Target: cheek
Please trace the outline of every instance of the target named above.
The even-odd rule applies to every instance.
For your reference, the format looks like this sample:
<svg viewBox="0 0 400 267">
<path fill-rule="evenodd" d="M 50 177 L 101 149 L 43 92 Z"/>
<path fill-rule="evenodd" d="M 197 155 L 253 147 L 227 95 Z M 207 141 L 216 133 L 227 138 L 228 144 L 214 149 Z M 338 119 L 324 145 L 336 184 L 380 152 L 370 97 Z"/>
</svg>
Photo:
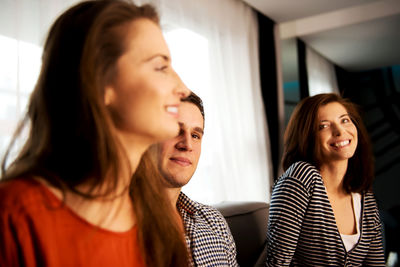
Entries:
<svg viewBox="0 0 400 267">
<path fill-rule="evenodd" d="M 153 114 L 158 114 L 159 108 L 157 98 L 155 98 L 151 91 L 144 87 L 139 85 L 134 87 L 126 88 L 125 92 L 120 95 L 120 101 L 119 101 L 122 105 L 119 107 L 122 108 L 123 116 L 134 117 L 138 121 L 146 120 L 147 122 L 154 121 Z"/>
<path fill-rule="evenodd" d="M 316 137 L 315 146 L 317 146 L 317 147 L 321 148 L 323 147 L 325 142 L 324 141 L 325 139 L 324 134 L 319 132 Z"/>
<path fill-rule="evenodd" d="M 196 149 L 195 155 L 196 159 L 196 164 L 198 163 L 201 153 L 201 142 L 200 144 L 196 144 L 195 150 Z"/>
<path fill-rule="evenodd" d="M 127 92 L 124 94 L 120 94 L 118 97 L 118 101 L 112 106 L 114 106 L 114 110 L 117 112 L 121 122 L 128 123 L 130 123 L 129 124 L 138 122 L 137 117 L 137 116 L 141 117 L 142 115 L 143 109 L 142 105 L 143 105 L 139 98 L 136 96 L 134 92 Z"/>
<path fill-rule="evenodd" d="M 152 77 L 147 73 L 149 72 L 140 68 L 134 68 L 132 67 L 127 70 L 123 69 L 126 71 L 122 71 L 118 77 L 118 88 L 121 89 L 116 91 L 123 96 L 130 99 L 136 98 L 152 94 L 152 87 L 151 85 L 153 81 Z"/>
<path fill-rule="evenodd" d="M 163 150 L 158 154 L 158 167 L 163 174 L 168 168 L 169 158 L 167 155 L 167 151 Z"/>
<path fill-rule="evenodd" d="M 174 139 L 176 138 L 163 142 L 160 148 L 160 154 L 163 160 L 165 160 L 167 158 L 173 153 L 175 145 L 178 142 L 178 141 Z"/>
<path fill-rule="evenodd" d="M 356 127 L 354 126 L 353 125 L 354 131 L 353 129 L 354 135 L 357 139 L 358 135 L 358 132 Z"/>
<path fill-rule="evenodd" d="M 353 140 L 355 143 L 356 148 L 358 144 L 358 133 L 356 129 L 355 131 Z"/>
<path fill-rule="evenodd" d="M 137 83 L 137 79 L 134 77 L 127 77 L 123 75 L 120 75 L 118 81 L 113 87 L 113 92 L 114 108 L 118 109 L 122 109 L 126 110 L 133 109 L 140 103 L 140 99 L 142 96 L 144 90 L 140 90 L 141 86 L 140 83 Z"/>
<path fill-rule="evenodd" d="M 153 84 L 152 82 L 146 81 L 140 84 L 137 88 L 141 88 L 138 90 L 134 90 L 136 91 L 129 95 L 132 101 L 141 106 L 143 110 L 158 112 L 160 108 L 162 108 L 165 99 L 167 99 L 167 98 L 164 92 Z"/>
</svg>

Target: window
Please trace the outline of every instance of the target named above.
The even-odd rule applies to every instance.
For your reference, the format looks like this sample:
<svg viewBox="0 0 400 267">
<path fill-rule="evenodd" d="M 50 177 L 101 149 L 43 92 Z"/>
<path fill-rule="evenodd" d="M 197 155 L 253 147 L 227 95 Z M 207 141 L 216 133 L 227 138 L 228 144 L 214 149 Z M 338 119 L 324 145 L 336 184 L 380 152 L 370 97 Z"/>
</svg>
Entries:
<svg viewBox="0 0 400 267">
<path fill-rule="evenodd" d="M 36 45 L 0 35 L 0 64 L 0 156 L 3 156 L 8 146 L 17 124 L 25 113 L 29 96 L 35 85 L 40 69 L 42 49 Z"/>
</svg>

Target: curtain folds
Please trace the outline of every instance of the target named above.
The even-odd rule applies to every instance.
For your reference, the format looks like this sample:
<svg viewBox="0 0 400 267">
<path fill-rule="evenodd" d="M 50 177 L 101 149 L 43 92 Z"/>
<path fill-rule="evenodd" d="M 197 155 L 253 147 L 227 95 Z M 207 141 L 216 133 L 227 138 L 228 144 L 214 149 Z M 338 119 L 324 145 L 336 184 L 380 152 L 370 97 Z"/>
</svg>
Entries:
<svg viewBox="0 0 400 267">
<path fill-rule="evenodd" d="M 240 0 L 211 0 L 193 1 L 171 0 L 158 0 L 156 1 L 145 1 L 155 4 L 159 9 L 166 38 L 172 53 L 173 65 L 188 87 L 203 99 L 205 108 L 205 134 L 203 140 L 202 153 L 197 171 L 188 185 L 183 188 L 184 192 L 197 201 L 209 204 L 225 201 L 243 201 L 248 200 L 269 201 L 269 183 L 272 173 L 272 166 L 269 151 L 269 140 L 264 107 L 261 94 L 259 68 L 257 14 Z M 182 38 L 178 39 L 179 31 Z"/>
<path fill-rule="evenodd" d="M 183 190 L 193 199 L 208 204 L 224 201 L 235 201 L 246 200 L 269 201 L 269 182 L 271 175 L 271 161 L 269 155 L 269 140 L 263 103 L 260 88 L 258 53 L 257 19 L 255 12 L 240 0 L 134 0 L 137 4 L 150 3 L 156 6 L 160 14 L 162 27 L 171 51 L 173 65 L 188 87 L 203 99 L 205 108 L 205 131 L 200 162 L 197 171 L 191 181 Z M 36 45 L 40 54 L 40 50 L 51 22 L 66 8 L 78 1 L 74 0 L 39 0 L 33 4 L 28 0 L 6 1 L 0 13 L 0 35 L 9 38 L 14 42 L 24 41 Z M 0 67 L 9 70 L 12 80 L 0 73 L 0 93 L 5 93 L 0 96 L 3 102 L 12 103 L 5 95 L 14 101 L 11 107 L 0 109 L 0 155 L 4 153 L 5 145 L 12 133 L 9 126 L 18 119 L 20 114 L 17 105 L 24 106 L 27 98 L 36 81 L 37 71 L 33 70 L 35 74 L 26 90 L 21 90 L 21 84 L 27 79 L 21 76 L 21 69 L 17 67 L 19 61 L 24 66 L 40 66 L 40 56 L 36 56 L 33 64 L 21 61 L 24 54 L 18 50 L 9 62 Z M 8 66 L 17 65 L 12 71 Z"/>
<path fill-rule="evenodd" d="M 308 79 L 308 83 L 309 95 L 311 96 L 322 93 L 335 93 L 339 94 L 338 86 L 337 81 L 334 65 L 329 61 L 311 48 L 307 46 L 306 49 L 306 60 Z"/>
</svg>

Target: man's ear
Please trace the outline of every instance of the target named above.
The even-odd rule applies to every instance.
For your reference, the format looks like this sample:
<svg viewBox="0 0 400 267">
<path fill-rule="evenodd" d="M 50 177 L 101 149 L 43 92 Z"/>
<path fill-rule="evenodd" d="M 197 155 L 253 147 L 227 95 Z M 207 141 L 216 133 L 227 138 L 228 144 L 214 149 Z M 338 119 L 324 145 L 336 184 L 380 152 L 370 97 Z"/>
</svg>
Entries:
<svg viewBox="0 0 400 267">
<path fill-rule="evenodd" d="M 107 86 L 105 87 L 104 96 L 104 102 L 105 106 L 108 106 L 114 101 L 115 97 L 115 92 L 113 87 L 111 86 Z"/>
</svg>

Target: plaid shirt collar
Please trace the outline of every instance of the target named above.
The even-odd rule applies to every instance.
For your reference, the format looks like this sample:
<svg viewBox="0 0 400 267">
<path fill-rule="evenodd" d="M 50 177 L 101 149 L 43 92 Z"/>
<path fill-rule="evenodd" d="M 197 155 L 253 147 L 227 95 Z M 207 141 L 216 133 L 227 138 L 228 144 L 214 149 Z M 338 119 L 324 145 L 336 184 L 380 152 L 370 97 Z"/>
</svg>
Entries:
<svg viewBox="0 0 400 267">
<path fill-rule="evenodd" d="M 238 266 L 236 260 L 236 250 L 234 241 L 229 229 L 229 227 L 221 214 L 215 209 L 209 206 L 201 204 L 188 198 L 184 193 L 180 192 L 176 206 L 182 217 L 185 229 L 185 238 L 189 255 L 189 266 Z"/>
<path fill-rule="evenodd" d="M 181 191 L 178 197 L 177 204 L 178 211 L 181 213 L 183 209 L 184 210 L 188 213 L 192 215 L 196 213 L 200 208 L 198 203 L 194 201 L 193 201 L 189 198 L 182 192 Z"/>
</svg>

